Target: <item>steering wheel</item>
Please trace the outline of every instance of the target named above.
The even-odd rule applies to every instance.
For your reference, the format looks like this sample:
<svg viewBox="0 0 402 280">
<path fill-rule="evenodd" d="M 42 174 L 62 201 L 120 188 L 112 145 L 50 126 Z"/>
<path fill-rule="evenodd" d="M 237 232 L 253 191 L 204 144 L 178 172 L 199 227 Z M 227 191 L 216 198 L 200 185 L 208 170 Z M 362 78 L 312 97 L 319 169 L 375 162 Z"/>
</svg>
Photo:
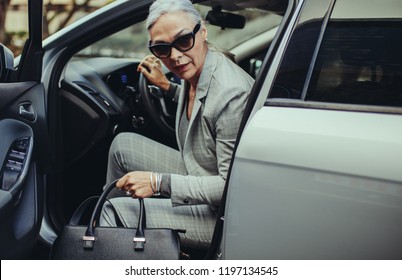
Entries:
<svg viewBox="0 0 402 280">
<path fill-rule="evenodd" d="M 139 87 L 143 102 L 146 110 L 149 116 L 154 122 L 163 132 L 174 135 L 175 131 L 174 123 L 175 117 L 175 113 L 170 113 L 168 109 L 167 103 L 165 99 L 166 97 L 164 93 L 160 88 L 149 83 L 148 81 L 142 73 L 140 73 L 139 82 Z"/>
</svg>

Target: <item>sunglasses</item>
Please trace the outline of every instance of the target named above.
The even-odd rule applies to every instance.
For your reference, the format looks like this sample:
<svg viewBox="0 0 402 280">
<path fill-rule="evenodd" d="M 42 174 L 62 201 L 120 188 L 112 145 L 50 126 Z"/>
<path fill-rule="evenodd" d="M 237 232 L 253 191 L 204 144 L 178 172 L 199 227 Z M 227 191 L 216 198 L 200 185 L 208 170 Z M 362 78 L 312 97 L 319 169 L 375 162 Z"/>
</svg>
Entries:
<svg viewBox="0 0 402 280">
<path fill-rule="evenodd" d="M 170 56 L 172 47 L 173 47 L 178 50 L 178 51 L 183 52 L 187 51 L 193 48 L 195 43 L 195 37 L 196 33 L 200 30 L 201 25 L 199 22 L 194 28 L 192 32 L 188 33 L 189 34 L 182 35 L 177 38 L 171 43 L 159 43 L 152 45 L 150 40 L 148 48 L 152 53 L 152 54 L 159 58 L 166 58 Z"/>
</svg>

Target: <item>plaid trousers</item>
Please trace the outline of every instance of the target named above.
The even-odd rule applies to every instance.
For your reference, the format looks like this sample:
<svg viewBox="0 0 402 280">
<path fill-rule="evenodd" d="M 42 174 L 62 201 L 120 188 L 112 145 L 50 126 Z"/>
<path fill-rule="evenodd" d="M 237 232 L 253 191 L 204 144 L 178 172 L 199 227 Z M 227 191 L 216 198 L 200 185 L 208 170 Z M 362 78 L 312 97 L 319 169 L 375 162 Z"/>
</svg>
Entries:
<svg viewBox="0 0 402 280">
<path fill-rule="evenodd" d="M 176 150 L 137 134 L 131 133 L 122 133 L 117 135 L 112 144 L 109 153 L 109 157 L 107 173 L 107 184 L 131 171 L 150 171 L 164 173 L 187 175 L 187 171 L 182 158 L 180 152 Z M 180 233 L 181 241 L 182 245 L 191 248 L 207 248 L 211 240 L 217 216 L 216 211 L 208 205 L 195 205 L 173 206 L 170 199 L 166 198 L 149 198 L 144 199 L 147 227 L 152 228 L 161 228 L 184 229 L 187 233 Z M 136 227 L 139 210 L 139 205 L 137 200 L 130 197 L 122 197 L 115 193 L 111 199 L 105 204 L 101 215 L 100 226 L 116 226 L 115 214 L 114 209 L 125 227 Z"/>
</svg>

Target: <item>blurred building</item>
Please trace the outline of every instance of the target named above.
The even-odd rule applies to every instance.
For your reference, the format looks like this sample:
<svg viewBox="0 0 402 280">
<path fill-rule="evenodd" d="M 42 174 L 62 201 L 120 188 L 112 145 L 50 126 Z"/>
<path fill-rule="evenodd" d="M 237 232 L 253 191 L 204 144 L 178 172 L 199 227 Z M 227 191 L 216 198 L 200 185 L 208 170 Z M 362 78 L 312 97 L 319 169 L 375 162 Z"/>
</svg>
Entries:
<svg viewBox="0 0 402 280">
<path fill-rule="evenodd" d="M 49 34 L 57 31 L 61 21 L 65 20 L 68 14 L 68 12 L 72 10 L 74 3 L 80 5 L 88 2 L 88 6 L 87 11 L 83 10 L 80 10 L 74 13 L 69 22 L 70 23 L 85 15 L 89 12 L 101 7 L 110 2 L 115 1 L 113 0 L 43 0 L 44 4 L 44 14 L 45 18 L 50 19 L 57 13 L 60 13 L 51 22 L 48 27 Z M 27 4 L 29 0 L 11 0 L 7 13 L 5 28 L 7 32 L 23 32 L 28 30 Z"/>
</svg>

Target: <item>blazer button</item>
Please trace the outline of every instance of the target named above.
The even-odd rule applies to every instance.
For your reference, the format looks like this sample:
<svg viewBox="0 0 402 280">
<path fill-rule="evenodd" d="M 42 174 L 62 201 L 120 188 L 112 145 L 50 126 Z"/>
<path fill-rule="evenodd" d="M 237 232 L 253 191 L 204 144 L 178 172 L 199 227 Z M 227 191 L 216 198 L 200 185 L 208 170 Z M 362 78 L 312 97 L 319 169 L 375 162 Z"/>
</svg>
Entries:
<svg viewBox="0 0 402 280">
<path fill-rule="evenodd" d="M 185 198 L 183 202 L 186 204 L 190 203 L 189 202 L 189 201 L 186 197 L 186 200 Z"/>
</svg>

